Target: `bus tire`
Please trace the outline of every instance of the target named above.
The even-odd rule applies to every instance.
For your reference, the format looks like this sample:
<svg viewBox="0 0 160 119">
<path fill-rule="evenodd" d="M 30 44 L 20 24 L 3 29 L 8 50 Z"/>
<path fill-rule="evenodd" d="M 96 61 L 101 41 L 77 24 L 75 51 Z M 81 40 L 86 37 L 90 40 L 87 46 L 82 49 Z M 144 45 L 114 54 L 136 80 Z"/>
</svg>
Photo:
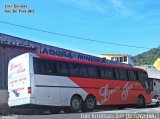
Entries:
<svg viewBox="0 0 160 119">
<path fill-rule="evenodd" d="M 160 107 L 158 106 L 160 105 L 158 101 L 156 103 L 156 107 Z"/>
<path fill-rule="evenodd" d="M 89 112 L 94 110 L 96 106 L 96 100 L 94 96 L 87 96 L 84 102 L 83 101 L 82 110 L 84 112 Z"/>
<path fill-rule="evenodd" d="M 144 106 L 146 105 L 144 97 L 141 95 L 139 97 L 138 95 L 137 103 L 137 107 L 140 108 L 146 107 Z"/>
<path fill-rule="evenodd" d="M 69 113 L 75 113 L 80 111 L 82 106 L 82 100 L 80 96 L 76 95 L 72 97 L 70 101 L 70 106 L 66 108 L 64 108 L 64 112 Z"/>
</svg>

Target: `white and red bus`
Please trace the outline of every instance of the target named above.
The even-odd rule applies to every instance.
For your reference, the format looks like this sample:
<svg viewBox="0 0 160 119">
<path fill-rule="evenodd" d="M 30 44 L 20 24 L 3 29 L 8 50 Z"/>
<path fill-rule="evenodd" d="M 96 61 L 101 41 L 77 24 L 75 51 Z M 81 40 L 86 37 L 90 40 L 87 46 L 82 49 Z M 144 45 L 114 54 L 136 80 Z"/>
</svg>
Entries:
<svg viewBox="0 0 160 119">
<path fill-rule="evenodd" d="M 8 103 L 10 107 L 19 107 L 23 106 L 30 107 L 35 106 L 48 107 L 52 111 L 61 107 L 67 107 L 63 109 L 68 112 L 89 111 L 93 111 L 97 105 L 113 105 L 117 106 L 124 105 L 136 105 L 139 107 L 144 107 L 146 105 L 151 103 L 151 91 L 149 87 L 147 79 L 148 77 L 146 71 L 138 68 L 108 64 L 91 62 L 87 61 L 82 61 L 41 54 L 30 53 L 26 53 L 16 57 L 10 60 L 8 70 L 8 81 L 9 101 Z"/>
</svg>

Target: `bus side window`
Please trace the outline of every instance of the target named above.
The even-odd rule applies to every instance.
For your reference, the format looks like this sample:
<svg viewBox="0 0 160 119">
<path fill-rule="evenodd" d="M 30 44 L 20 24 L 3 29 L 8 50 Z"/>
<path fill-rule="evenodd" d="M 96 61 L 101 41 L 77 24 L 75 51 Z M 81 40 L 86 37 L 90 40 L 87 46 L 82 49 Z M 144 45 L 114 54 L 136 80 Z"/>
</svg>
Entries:
<svg viewBox="0 0 160 119">
<path fill-rule="evenodd" d="M 57 74 L 57 65 L 56 61 L 52 61 L 50 65 L 51 69 L 51 73 L 53 74 Z"/>
<path fill-rule="evenodd" d="M 88 73 L 89 77 L 95 78 L 99 77 L 98 72 L 98 68 L 93 66 L 88 66 Z"/>
<path fill-rule="evenodd" d="M 128 78 L 127 70 L 121 69 L 119 70 L 120 78 L 121 79 L 127 80 Z"/>
<path fill-rule="evenodd" d="M 153 82 L 153 78 L 149 78 L 148 81 L 151 92 L 152 91 L 154 90 Z"/>
<path fill-rule="evenodd" d="M 33 59 L 34 73 L 37 74 L 41 74 L 42 73 L 41 60 L 37 58 L 33 58 Z"/>
<path fill-rule="evenodd" d="M 41 62 L 42 74 L 50 74 L 51 72 L 50 66 L 50 62 L 46 60 L 42 60 Z"/>
<path fill-rule="evenodd" d="M 68 64 L 69 74 L 72 76 L 79 76 L 79 65 L 78 64 L 70 63 Z"/>
<path fill-rule="evenodd" d="M 142 72 L 138 72 L 138 76 L 139 80 L 144 87 L 146 87 L 146 84 L 145 83 L 148 77 L 146 76 L 148 75 Z"/>
<path fill-rule="evenodd" d="M 112 68 L 104 68 L 105 76 L 106 78 L 113 79 L 114 77 Z"/>
<path fill-rule="evenodd" d="M 146 75 L 142 72 L 138 72 L 138 77 L 140 81 L 143 81 L 147 79 L 147 75 Z"/>
<path fill-rule="evenodd" d="M 101 78 L 105 78 L 105 73 L 104 68 L 100 67 L 99 71 L 100 69 L 100 76 Z"/>
<path fill-rule="evenodd" d="M 129 76 L 131 80 L 138 80 L 136 71 L 135 71 L 129 70 L 131 71 L 127 71 L 129 72 Z"/>
<path fill-rule="evenodd" d="M 119 69 L 113 69 L 114 73 L 114 75 L 115 79 L 119 79 L 120 78 L 119 73 Z"/>
<path fill-rule="evenodd" d="M 99 73 L 100 74 L 100 78 L 104 78 L 113 79 L 114 78 L 114 74 L 112 68 L 106 68 L 102 67 L 98 70 L 100 70 Z"/>
<path fill-rule="evenodd" d="M 88 73 L 87 68 L 89 66 L 80 64 L 79 67 L 79 75 L 83 77 L 88 77 Z"/>
<path fill-rule="evenodd" d="M 68 75 L 68 70 L 67 63 L 63 62 L 57 62 L 57 73 L 61 75 Z"/>
</svg>

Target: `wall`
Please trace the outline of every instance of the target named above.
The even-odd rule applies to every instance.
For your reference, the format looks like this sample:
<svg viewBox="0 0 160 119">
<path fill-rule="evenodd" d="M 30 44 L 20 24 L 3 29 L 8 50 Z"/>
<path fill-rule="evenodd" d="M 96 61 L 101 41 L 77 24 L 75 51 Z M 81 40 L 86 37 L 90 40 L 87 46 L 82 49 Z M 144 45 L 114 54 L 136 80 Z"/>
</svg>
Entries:
<svg viewBox="0 0 160 119">
<path fill-rule="evenodd" d="M 0 46 L 0 89 L 7 89 L 8 79 L 7 81 L 8 77 L 8 63 L 10 59 L 14 57 L 23 53 L 30 52 L 28 51 L 33 51 L 33 49 L 24 48 L 14 47 L 4 47 Z"/>
<path fill-rule="evenodd" d="M 158 79 L 153 79 L 153 90 L 152 95 L 154 96 L 158 94 L 160 94 L 160 80 Z"/>
<path fill-rule="evenodd" d="M 4 113 L 8 112 L 9 109 L 8 104 L 8 94 L 7 90 L 0 90 L 0 113 Z"/>
</svg>

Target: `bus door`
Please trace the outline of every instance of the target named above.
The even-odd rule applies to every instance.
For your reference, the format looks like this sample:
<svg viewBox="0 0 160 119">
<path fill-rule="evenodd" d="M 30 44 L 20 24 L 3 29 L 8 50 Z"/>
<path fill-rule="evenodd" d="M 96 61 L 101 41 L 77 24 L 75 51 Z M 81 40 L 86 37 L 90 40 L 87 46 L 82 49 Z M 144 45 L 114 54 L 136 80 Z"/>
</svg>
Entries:
<svg viewBox="0 0 160 119">
<path fill-rule="evenodd" d="M 143 72 L 139 72 L 138 74 L 139 78 L 139 80 L 141 84 L 143 87 L 144 89 L 145 87 L 146 93 L 147 94 L 149 95 L 151 91 L 149 84 L 148 79 L 147 73 Z"/>
<path fill-rule="evenodd" d="M 155 90 L 153 88 L 153 79 L 152 78 L 148 78 L 148 80 L 147 80 L 149 85 L 150 91 L 151 91 Z"/>
</svg>

